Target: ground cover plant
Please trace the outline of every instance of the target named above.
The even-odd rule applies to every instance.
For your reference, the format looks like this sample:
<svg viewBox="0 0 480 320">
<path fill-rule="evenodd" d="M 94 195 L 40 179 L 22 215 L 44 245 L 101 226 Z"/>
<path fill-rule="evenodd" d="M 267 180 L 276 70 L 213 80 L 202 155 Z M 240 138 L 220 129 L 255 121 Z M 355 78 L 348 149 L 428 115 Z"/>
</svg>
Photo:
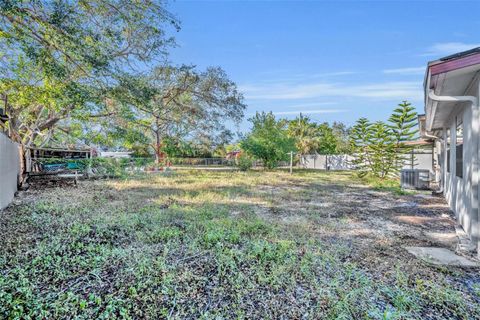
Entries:
<svg viewBox="0 0 480 320">
<path fill-rule="evenodd" d="M 127 179 L 83 181 L 77 187 L 65 186 L 43 190 L 34 186 L 19 197 L 16 203 L 0 214 L 0 318 L 17 319 L 97 318 L 102 319 L 166 318 L 175 319 L 261 318 L 266 319 L 474 319 L 480 317 L 480 280 L 477 271 L 457 268 L 438 268 L 414 259 L 402 247 L 406 245 L 436 245 L 426 232 L 451 232 L 454 222 L 442 200 L 422 194 L 401 195 L 367 186 L 353 173 L 296 171 L 292 176 L 285 171 L 189 171 L 185 170 L 166 175 L 157 173 L 134 176 Z"/>
</svg>

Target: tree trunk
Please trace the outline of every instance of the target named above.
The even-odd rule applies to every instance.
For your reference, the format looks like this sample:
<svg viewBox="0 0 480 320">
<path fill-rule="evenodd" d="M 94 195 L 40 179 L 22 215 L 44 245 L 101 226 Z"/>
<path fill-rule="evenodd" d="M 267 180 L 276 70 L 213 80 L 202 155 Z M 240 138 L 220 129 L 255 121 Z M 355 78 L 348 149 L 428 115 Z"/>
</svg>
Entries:
<svg viewBox="0 0 480 320">
<path fill-rule="evenodd" d="M 155 137 L 156 139 L 154 147 L 155 157 L 155 162 L 158 169 L 161 165 L 162 165 L 165 158 L 165 153 L 161 151 L 162 147 L 163 147 L 161 135 L 159 130 L 158 129 L 155 133 Z"/>
</svg>

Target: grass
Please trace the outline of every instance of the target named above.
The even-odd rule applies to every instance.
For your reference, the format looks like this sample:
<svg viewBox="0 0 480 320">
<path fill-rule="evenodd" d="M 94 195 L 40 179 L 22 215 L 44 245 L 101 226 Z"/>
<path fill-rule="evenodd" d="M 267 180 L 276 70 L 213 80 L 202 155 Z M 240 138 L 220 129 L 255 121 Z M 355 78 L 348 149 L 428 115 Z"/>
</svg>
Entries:
<svg viewBox="0 0 480 320">
<path fill-rule="evenodd" d="M 386 178 L 382 179 L 371 175 L 368 175 L 360 179 L 359 177 L 360 181 L 368 185 L 374 189 L 374 190 L 391 192 L 397 195 L 405 195 L 414 194 L 416 191 L 410 190 L 402 189 L 400 185 L 398 180 L 393 178 Z"/>
<path fill-rule="evenodd" d="M 257 172 L 228 172 L 180 171 L 170 176 L 147 175 L 121 180 L 82 182 L 79 188 L 55 188 L 33 194 L 20 205 L 10 208 L 1 215 L 0 266 L 0 318 L 13 319 L 109 319 L 160 318 L 183 319 L 259 318 L 270 319 L 288 318 L 295 319 L 436 319 L 448 318 L 471 319 L 480 317 L 480 312 L 474 296 L 452 284 L 443 273 L 428 269 L 435 277 L 419 277 L 392 265 L 389 275 L 378 279 L 372 269 L 361 267 L 351 257 L 355 250 L 350 242 L 332 238 L 327 241 L 312 231 L 312 221 L 323 219 L 309 204 L 300 212 L 306 223 L 284 223 L 295 212 L 287 206 L 298 198 L 306 204 L 328 191 L 327 186 L 343 187 L 360 182 L 349 173 L 341 172 L 334 173 L 300 171 L 291 176 L 285 171 Z"/>
</svg>

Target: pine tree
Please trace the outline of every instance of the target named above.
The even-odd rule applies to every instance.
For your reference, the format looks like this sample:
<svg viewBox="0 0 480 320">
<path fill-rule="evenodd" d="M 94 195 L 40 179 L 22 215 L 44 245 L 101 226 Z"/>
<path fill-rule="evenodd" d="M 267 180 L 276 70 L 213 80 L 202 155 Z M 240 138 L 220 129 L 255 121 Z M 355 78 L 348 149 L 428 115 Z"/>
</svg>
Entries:
<svg viewBox="0 0 480 320">
<path fill-rule="evenodd" d="M 350 139 L 354 156 L 353 164 L 357 167 L 360 177 L 369 173 L 380 178 L 385 178 L 397 174 L 402 167 L 406 159 L 407 154 L 413 149 L 404 142 L 414 139 L 418 131 L 415 127 L 416 125 L 417 114 L 414 107 L 405 100 L 394 110 L 387 123 L 379 121 L 372 124 L 365 118 L 360 118 L 352 128 L 350 135 Z"/>
<path fill-rule="evenodd" d="M 369 148 L 372 132 L 371 127 L 372 125 L 367 118 L 360 118 L 352 128 L 350 134 L 351 151 L 352 150 L 354 157 L 352 164 L 357 168 L 359 176 L 364 176 L 370 171 L 371 167 L 371 156 Z"/>
<path fill-rule="evenodd" d="M 387 177 L 391 173 L 392 165 L 395 160 L 395 141 L 392 136 L 392 132 L 388 125 L 381 121 L 377 121 L 370 127 L 371 133 L 368 147 L 370 154 L 370 169 L 375 176 L 382 178 Z"/>
<path fill-rule="evenodd" d="M 402 167 L 406 159 L 408 154 L 412 151 L 413 147 L 405 145 L 405 142 L 413 140 L 418 132 L 417 125 L 417 113 L 412 105 L 408 101 L 404 101 L 398 105 L 398 106 L 388 120 L 392 136 L 395 145 L 393 150 L 395 155 L 391 170 L 393 173 L 397 173 Z"/>
</svg>

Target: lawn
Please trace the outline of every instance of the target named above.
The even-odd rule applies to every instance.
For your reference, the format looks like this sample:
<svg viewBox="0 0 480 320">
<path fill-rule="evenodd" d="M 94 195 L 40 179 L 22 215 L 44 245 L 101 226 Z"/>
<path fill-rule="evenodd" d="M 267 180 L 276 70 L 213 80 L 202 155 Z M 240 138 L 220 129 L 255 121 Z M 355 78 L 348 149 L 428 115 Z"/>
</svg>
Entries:
<svg viewBox="0 0 480 320">
<path fill-rule="evenodd" d="M 251 172 L 191 171 L 181 170 L 169 175 L 151 174 L 116 180 L 81 181 L 78 187 L 70 186 L 42 188 L 34 187 L 20 195 L 17 203 L 0 214 L 0 318 L 43 318 L 110 319 L 114 318 L 229 319 L 476 319 L 480 318 L 480 277 L 477 270 L 436 267 L 415 259 L 402 248 L 407 245 L 440 245 L 429 237 L 429 233 L 450 232 L 454 229 L 454 222 L 442 199 L 420 194 L 403 194 L 387 189 L 370 187 L 348 172 L 296 171 L 292 176 L 285 171 Z"/>
</svg>

